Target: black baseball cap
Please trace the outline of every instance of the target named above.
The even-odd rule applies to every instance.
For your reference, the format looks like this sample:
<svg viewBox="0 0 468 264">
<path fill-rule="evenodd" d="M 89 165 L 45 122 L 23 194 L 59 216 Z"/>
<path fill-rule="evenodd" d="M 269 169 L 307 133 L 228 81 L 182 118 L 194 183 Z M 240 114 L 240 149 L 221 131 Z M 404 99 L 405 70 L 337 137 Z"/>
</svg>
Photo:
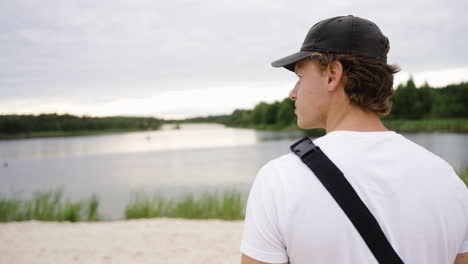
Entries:
<svg viewBox="0 0 468 264">
<path fill-rule="evenodd" d="M 308 32 L 300 50 L 300 51 L 288 56 L 275 61 L 270 64 L 274 67 L 283 67 L 295 73 L 295 64 L 299 61 L 307 57 L 316 52 L 340 54 L 350 54 L 359 55 L 366 57 L 380 59 L 386 62 L 389 43 L 388 38 L 384 35 L 376 24 L 369 20 L 351 15 L 346 16 L 338 16 L 326 19 L 319 22 L 312 26 Z"/>
</svg>

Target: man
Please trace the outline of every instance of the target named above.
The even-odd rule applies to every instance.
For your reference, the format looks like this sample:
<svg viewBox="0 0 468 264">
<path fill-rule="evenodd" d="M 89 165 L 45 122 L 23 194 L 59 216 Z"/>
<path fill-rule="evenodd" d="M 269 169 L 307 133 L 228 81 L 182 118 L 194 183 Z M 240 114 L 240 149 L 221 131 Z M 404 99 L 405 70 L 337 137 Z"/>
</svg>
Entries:
<svg viewBox="0 0 468 264">
<path fill-rule="evenodd" d="M 388 114 L 392 108 L 389 99 L 393 94 L 393 75 L 399 71 L 398 65 L 387 65 L 389 42 L 374 22 L 350 15 L 326 19 L 314 25 L 308 33 L 299 52 L 271 63 L 275 67 L 283 67 L 296 73 L 299 79 L 289 96 L 295 103 L 298 126 L 304 129 L 325 128 L 328 134 L 313 141 L 342 172 L 376 219 L 394 250 L 405 263 L 439 264 L 444 263 L 468 263 L 468 190 L 453 169 L 446 161 L 395 132 L 387 129 L 379 119 Z M 241 246 L 242 264 L 267 263 L 311 264 L 378 263 L 360 235 L 335 201 L 309 168 L 293 152 L 267 162 L 258 172 L 248 198 L 245 223 Z"/>
</svg>

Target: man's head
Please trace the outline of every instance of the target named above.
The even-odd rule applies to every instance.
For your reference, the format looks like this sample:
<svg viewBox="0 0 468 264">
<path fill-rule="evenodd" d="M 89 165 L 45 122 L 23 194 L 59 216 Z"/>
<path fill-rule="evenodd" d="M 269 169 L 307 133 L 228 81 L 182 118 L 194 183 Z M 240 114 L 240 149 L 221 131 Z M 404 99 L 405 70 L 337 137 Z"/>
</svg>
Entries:
<svg viewBox="0 0 468 264">
<path fill-rule="evenodd" d="M 310 29 L 302 46 L 301 51 L 271 63 L 275 67 L 283 67 L 298 74 L 299 80 L 288 96 L 295 101 L 299 127 L 307 129 L 325 127 L 328 116 L 337 111 L 360 111 L 378 116 L 385 116 L 391 111 L 391 104 L 388 99 L 393 95 L 393 75 L 399 71 L 398 65 L 388 65 L 386 59 L 389 48 L 389 41 L 375 24 L 368 20 L 352 16 L 330 18 L 317 23 Z"/>
</svg>

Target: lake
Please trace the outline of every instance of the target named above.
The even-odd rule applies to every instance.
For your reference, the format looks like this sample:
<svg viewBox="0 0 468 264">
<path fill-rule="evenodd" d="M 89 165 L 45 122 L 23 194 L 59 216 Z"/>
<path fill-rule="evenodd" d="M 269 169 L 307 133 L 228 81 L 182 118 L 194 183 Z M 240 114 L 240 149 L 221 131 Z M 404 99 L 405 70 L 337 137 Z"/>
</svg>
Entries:
<svg viewBox="0 0 468 264">
<path fill-rule="evenodd" d="M 0 141 L 0 195 L 8 197 L 15 193 L 19 193 L 28 198 L 34 191 L 47 190 L 59 187 L 63 188 L 65 197 L 74 200 L 90 197 L 94 193 L 98 195 L 100 202 L 100 212 L 103 217 L 109 219 L 122 219 L 125 205 L 134 191 L 142 191 L 148 193 L 158 193 L 171 197 L 185 194 L 234 189 L 247 193 L 254 178 L 260 167 L 270 160 L 287 153 L 291 144 L 305 135 L 300 131 L 287 132 L 271 131 L 258 131 L 250 129 L 228 128 L 218 124 L 181 124 L 179 129 L 174 129 L 174 124 L 167 124 L 157 131 L 134 132 L 87 136 L 6 140 Z M 409 139 L 423 146 L 446 160 L 458 171 L 468 165 L 468 134 L 448 133 L 400 133 Z"/>
</svg>

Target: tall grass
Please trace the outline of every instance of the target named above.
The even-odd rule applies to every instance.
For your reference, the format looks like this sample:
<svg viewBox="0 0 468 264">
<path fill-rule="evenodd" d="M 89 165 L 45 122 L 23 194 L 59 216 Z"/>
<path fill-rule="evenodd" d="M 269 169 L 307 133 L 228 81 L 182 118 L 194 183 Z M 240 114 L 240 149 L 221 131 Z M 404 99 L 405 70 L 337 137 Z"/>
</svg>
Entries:
<svg viewBox="0 0 468 264">
<path fill-rule="evenodd" d="M 156 194 L 152 196 L 140 192 L 134 193 L 130 203 L 126 205 L 125 214 L 125 219 L 161 217 L 180 218 L 197 219 L 206 219 L 213 218 L 227 220 L 235 220 L 244 219 L 245 215 L 245 204 L 246 200 L 242 193 L 237 191 L 228 191 L 220 195 L 216 193 L 203 193 L 200 197 L 196 197 L 192 194 L 188 194 L 178 199 L 168 199 Z"/>
<path fill-rule="evenodd" d="M 440 132 L 463 133 L 468 133 L 468 118 L 456 118 L 434 119 L 410 120 L 398 120 L 382 118 L 382 122 L 388 129 L 403 133 L 414 132 Z M 306 135 L 316 137 L 322 136 L 326 134 L 325 129 L 321 128 L 311 129 L 302 129 L 298 127 L 296 123 L 290 124 L 282 124 L 279 123 L 275 124 L 258 124 L 240 125 L 224 124 L 228 127 L 239 127 L 250 128 L 260 130 L 279 131 L 295 131 L 299 130 L 304 131 Z"/>
<path fill-rule="evenodd" d="M 245 216 L 246 195 L 239 191 L 230 191 L 210 193 L 206 192 L 199 195 L 187 194 L 178 198 L 174 198 L 170 199 L 157 194 L 150 195 L 143 192 L 137 192 L 133 193 L 125 208 L 124 215 L 126 219 L 166 217 L 173 218 L 204 219 L 242 220 Z M 34 220 L 53 221 L 101 221 L 98 211 L 99 203 L 97 196 L 93 195 L 89 198 L 77 202 L 73 202 L 63 199 L 63 191 L 60 189 L 42 192 L 35 192 L 30 200 L 26 200 L 19 198 L 4 198 L 0 197 L 0 222 Z M 468 168 L 466 168 L 457 173 L 468 187 Z"/>
<path fill-rule="evenodd" d="M 449 132 L 464 133 L 468 133 L 468 119 L 459 118 L 461 119 L 437 119 L 415 120 L 382 120 L 384 124 L 388 129 L 393 130 L 400 132 L 413 132 L 428 131 Z"/>
<path fill-rule="evenodd" d="M 73 222 L 86 220 L 87 221 L 99 221 L 98 209 L 99 203 L 97 196 L 93 194 L 90 198 L 77 202 L 73 202 L 63 199 L 63 190 L 61 189 L 54 190 L 35 192 L 30 200 L 25 200 L 21 198 L 0 198 L 0 222 L 33 220 L 52 221 L 68 221 Z"/>
<path fill-rule="evenodd" d="M 464 169 L 458 174 L 468 188 L 468 167 Z"/>
</svg>

